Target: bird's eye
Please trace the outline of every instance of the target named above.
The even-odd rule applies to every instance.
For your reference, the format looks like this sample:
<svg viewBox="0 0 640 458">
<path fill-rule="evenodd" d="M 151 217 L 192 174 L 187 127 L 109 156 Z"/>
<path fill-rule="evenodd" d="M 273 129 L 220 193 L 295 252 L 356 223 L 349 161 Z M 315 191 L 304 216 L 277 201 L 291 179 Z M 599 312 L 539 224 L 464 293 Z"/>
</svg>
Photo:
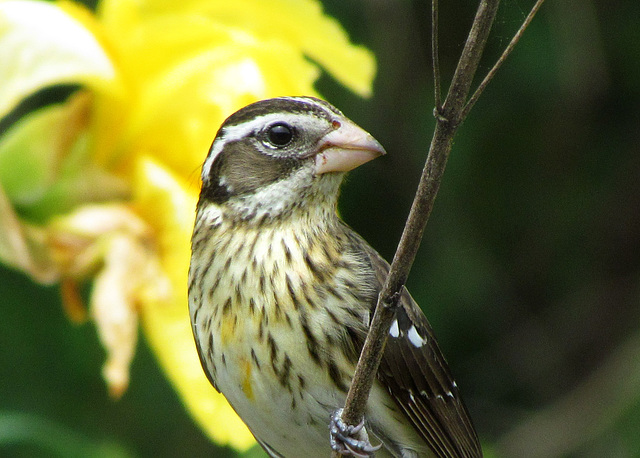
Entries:
<svg viewBox="0 0 640 458">
<path fill-rule="evenodd" d="M 277 123 L 270 126 L 267 131 L 267 137 L 269 142 L 276 147 L 283 147 L 287 145 L 292 141 L 294 134 L 293 128 L 289 125 L 285 123 Z"/>
</svg>

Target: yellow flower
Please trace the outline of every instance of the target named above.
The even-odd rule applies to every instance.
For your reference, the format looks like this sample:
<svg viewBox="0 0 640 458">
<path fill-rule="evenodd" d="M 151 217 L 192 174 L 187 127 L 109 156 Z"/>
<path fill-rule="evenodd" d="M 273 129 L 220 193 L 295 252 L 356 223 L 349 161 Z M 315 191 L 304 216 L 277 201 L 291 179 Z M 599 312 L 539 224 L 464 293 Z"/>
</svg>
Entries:
<svg viewBox="0 0 640 458">
<path fill-rule="evenodd" d="M 253 443 L 251 436 L 220 395 L 208 383 L 201 370 L 192 339 L 186 303 L 186 279 L 189 256 L 189 241 L 197 196 L 199 168 L 218 126 L 228 114 L 255 100 L 281 95 L 315 94 L 313 86 L 321 67 L 345 86 L 363 96 L 369 95 L 376 64 L 367 49 L 352 45 L 336 20 L 324 15 L 317 0 L 103 0 L 95 13 L 73 2 L 0 1 L 0 119 L 12 113 L 24 98 L 48 86 L 70 84 L 81 86 L 66 101 L 46 106 L 23 116 L 0 136 L 0 262 L 21 270 L 42 283 L 59 282 L 69 317 L 79 321 L 86 317 L 77 283 L 91 279 L 90 311 L 108 355 L 103 374 L 113 396 L 120 396 L 129 383 L 129 365 L 135 350 L 139 322 L 162 367 L 193 416 L 213 440 L 244 450 Z"/>
</svg>

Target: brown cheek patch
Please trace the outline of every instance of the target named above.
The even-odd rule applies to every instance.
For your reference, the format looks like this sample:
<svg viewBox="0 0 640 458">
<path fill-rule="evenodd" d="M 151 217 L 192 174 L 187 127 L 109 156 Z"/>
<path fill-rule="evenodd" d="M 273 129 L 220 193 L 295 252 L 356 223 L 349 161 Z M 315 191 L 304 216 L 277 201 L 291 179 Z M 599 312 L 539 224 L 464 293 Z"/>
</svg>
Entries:
<svg viewBox="0 0 640 458">
<path fill-rule="evenodd" d="M 228 143 L 220 153 L 212 165 L 208 183 L 202 189 L 201 198 L 220 204 L 226 202 L 230 197 L 251 194 L 264 187 L 288 176 L 296 169 L 302 165 L 302 161 L 298 159 L 270 156 L 262 153 L 252 144 L 250 139 L 244 139 Z"/>
<path fill-rule="evenodd" d="M 263 154 L 250 144 L 248 140 L 244 139 L 225 146 L 223 153 L 225 157 L 219 157 L 224 160 L 220 172 L 226 183 L 231 190 L 232 195 L 241 195 L 254 193 L 260 188 L 264 187 L 290 175 L 290 173 L 301 165 L 301 161 L 295 159 L 270 156 Z"/>
</svg>

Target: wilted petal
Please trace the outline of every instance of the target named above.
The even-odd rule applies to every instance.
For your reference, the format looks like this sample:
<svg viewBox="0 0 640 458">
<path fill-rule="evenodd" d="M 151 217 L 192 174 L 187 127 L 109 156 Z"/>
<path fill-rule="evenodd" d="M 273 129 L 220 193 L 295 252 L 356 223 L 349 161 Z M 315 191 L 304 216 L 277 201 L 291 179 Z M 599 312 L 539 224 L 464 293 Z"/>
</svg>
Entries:
<svg viewBox="0 0 640 458">
<path fill-rule="evenodd" d="M 91 17 L 79 7 L 68 4 L 66 11 L 52 3 L 37 1 L 22 0 L 0 2 L 0 82 L 0 119 L 16 106 L 20 100 L 35 91 L 54 84 L 71 83 L 87 84 L 99 86 L 115 77 L 115 71 L 108 57 L 93 32 L 86 27 L 92 23 Z"/>
<path fill-rule="evenodd" d="M 91 242 L 101 236 L 117 232 L 123 232 L 141 239 L 150 238 L 150 230 L 146 222 L 134 213 L 128 205 L 116 203 L 109 203 L 105 204 L 88 204 L 78 208 L 74 212 L 52 219 L 51 228 L 57 238 L 62 238 L 65 234 L 71 237 L 81 238 Z"/>
<path fill-rule="evenodd" d="M 91 314 L 96 324 L 100 340 L 107 353 L 107 359 L 103 367 L 103 376 L 113 397 L 120 397 L 129 385 L 129 369 L 135 349 L 137 338 L 138 315 L 136 309 L 136 294 L 143 279 L 139 277 L 144 270 L 144 264 L 148 257 L 135 240 L 124 234 L 116 234 L 101 242 L 105 251 L 104 266 L 95 277 L 91 297 Z"/>
<path fill-rule="evenodd" d="M 0 262 L 24 272 L 40 283 L 51 283 L 57 280 L 59 276 L 59 270 L 49 257 L 46 235 L 44 231 L 36 227 L 25 224 L 19 219 L 12 206 L 0 183 Z"/>
<path fill-rule="evenodd" d="M 91 315 L 97 326 L 99 337 L 107 353 L 107 360 L 103 369 L 103 374 L 112 395 L 118 397 L 126 390 L 129 380 L 129 368 L 137 343 L 138 311 L 142 297 L 152 296 L 160 298 L 167 298 L 167 280 L 160 267 L 149 227 L 128 206 L 121 204 L 106 204 L 102 205 L 88 205 L 66 215 L 55 218 L 47 228 L 50 247 L 67 283 L 82 280 L 94 274 L 94 282 L 90 299 Z M 63 295 L 64 299 L 76 300 L 73 294 Z"/>
</svg>

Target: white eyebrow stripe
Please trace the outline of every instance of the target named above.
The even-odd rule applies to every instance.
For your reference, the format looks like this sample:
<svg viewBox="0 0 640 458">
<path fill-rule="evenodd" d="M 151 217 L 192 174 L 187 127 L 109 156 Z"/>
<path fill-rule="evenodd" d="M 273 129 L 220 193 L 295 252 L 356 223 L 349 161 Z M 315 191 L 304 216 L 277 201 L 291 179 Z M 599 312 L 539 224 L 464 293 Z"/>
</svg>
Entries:
<svg viewBox="0 0 640 458">
<path fill-rule="evenodd" d="M 261 130 L 267 125 L 277 122 L 285 122 L 289 124 L 304 127 L 303 114 L 299 113 L 288 113 L 278 112 L 259 116 L 252 120 L 235 125 L 227 126 L 223 126 L 223 134 L 216 138 L 202 167 L 202 171 L 201 178 L 203 182 L 209 176 L 213 163 L 222 150 L 226 143 L 236 141 L 241 139 L 253 132 Z"/>
<path fill-rule="evenodd" d="M 220 153 L 227 142 L 232 141 L 237 141 L 256 129 L 256 127 L 264 125 L 264 119 L 269 116 L 273 117 L 273 115 L 263 115 L 265 116 L 260 116 L 251 121 L 242 123 L 234 126 L 223 127 L 223 134 L 215 139 L 212 145 L 208 155 L 203 165 L 201 178 L 204 183 L 206 177 L 210 174 L 211 167 L 215 159 Z"/>
</svg>

